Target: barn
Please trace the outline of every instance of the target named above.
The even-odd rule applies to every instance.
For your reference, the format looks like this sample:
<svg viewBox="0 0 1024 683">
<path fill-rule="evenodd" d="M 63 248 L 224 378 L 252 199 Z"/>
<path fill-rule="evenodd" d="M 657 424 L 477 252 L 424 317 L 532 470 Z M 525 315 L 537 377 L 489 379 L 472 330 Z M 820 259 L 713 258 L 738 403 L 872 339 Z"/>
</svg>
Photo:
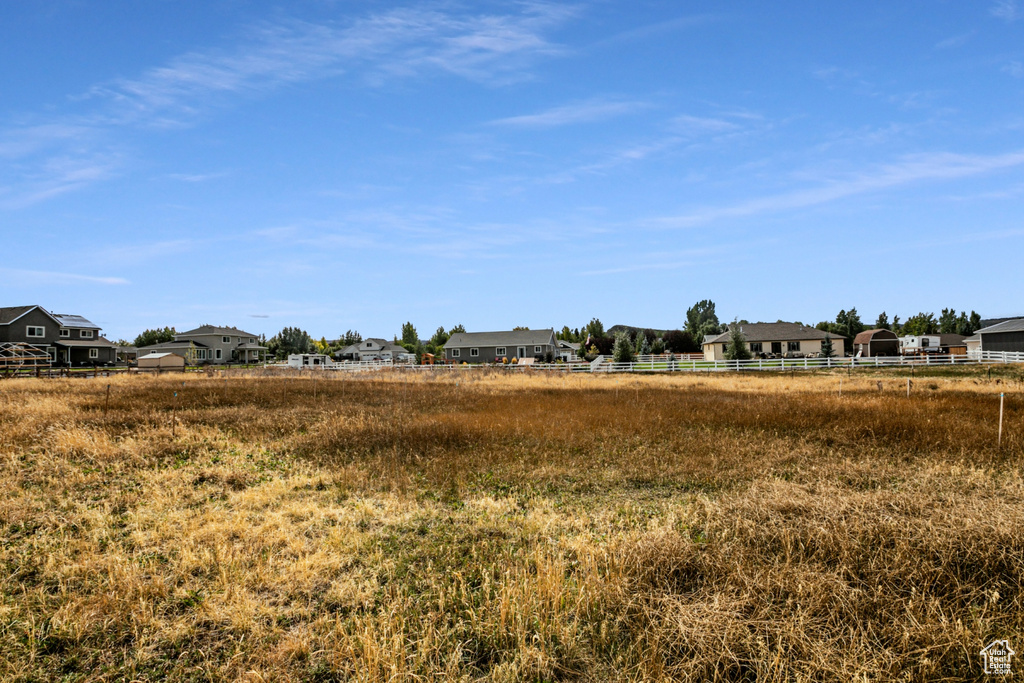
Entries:
<svg viewBox="0 0 1024 683">
<path fill-rule="evenodd" d="M 889 329 L 870 329 L 856 335 L 853 344 L 855 355 L 859 357 L 890 356 L 898 356 L 900 347 L 899 337 Z"/>
</svg>

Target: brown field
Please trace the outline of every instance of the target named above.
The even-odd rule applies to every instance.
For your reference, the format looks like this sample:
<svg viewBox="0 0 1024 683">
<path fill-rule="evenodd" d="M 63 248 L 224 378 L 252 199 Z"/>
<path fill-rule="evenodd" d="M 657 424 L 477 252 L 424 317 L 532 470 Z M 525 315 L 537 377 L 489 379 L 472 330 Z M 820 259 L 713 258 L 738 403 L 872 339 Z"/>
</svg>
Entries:
<svg viewBox="0 0 1024 683">
<path fill-rule="evenodd" d="M 172 680 L 543 681 L 554 680 L 930 681 L 983 678 L 979 650 L 996 637 L 1024 648 L 1024 390 L 1018 370 L 916 379 L 909 399 L 904 379 L 889 375 L 598 377 L 483 374 L 456 377 L 369 376 L 312 380 L 307 377 L 221 375 L 1 381 L 0 386 L 0 680 Z M 1007 392 L 1002 448 L 996 446 L 999 391 Z"/>
</svg>

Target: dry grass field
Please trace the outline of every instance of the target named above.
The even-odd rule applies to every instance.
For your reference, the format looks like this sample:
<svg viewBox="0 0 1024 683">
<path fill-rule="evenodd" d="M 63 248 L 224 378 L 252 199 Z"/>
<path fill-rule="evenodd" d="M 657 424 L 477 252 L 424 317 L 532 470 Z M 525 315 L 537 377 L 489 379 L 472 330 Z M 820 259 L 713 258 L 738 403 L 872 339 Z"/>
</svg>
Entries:
<svg viewBox="0 0 1024 683">
<path fill-rule="evenodd" d="M 414 378 L 382 374 L 348 377 L 208 375 L 0 381 L 0 680 L 617 681 L 906 681 L 982 679 L 980 649 L 996 637 L 1024 647 L 1024 387 L 1018 370 L 917 379 L 908 399 L 903 378 L 882 375 L 599 377 L 486 374 Z M 1003 445 L 996 448 L 999 391 L 1007 393 Z"/>
</svg>

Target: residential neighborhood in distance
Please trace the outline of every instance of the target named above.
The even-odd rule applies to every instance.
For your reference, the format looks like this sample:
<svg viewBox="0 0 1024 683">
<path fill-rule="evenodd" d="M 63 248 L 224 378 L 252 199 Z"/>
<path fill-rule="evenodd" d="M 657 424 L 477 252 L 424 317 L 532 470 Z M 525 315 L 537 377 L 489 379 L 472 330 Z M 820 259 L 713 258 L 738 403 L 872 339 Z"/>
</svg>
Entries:
<svg viewBox="0 0 1024 683">
<path fill-rule="evenodd" d="M 110 367 L 119 366 L 162 367 L 250 365 L 289 360 L 293 367 L 332 367 L 348 364 L 502 364 L 628 363 L 640 358 L 698 359 L 714 363 L 729 361 L 852 358 L 975 358 L 984 353 L 1024 353 L 1024 317 L 983 321 L 977 316 L 945 309 L 937 321 L 932 314 L 918 314 L 900 326 L 898 316 L 892 326 L 883 312 L 872 329 L 861 323 L 855 309 L 840 312 L 836 320 L 811 326 L 796 322 L 748 322 L 744 319 L 721 325 L 715 314 L 713 301 L 705 300 L 688 309 L 686 329 L 661 331 L 617 325 L 606 331 L 597 318 L 582 328 L 513 329 L 471 333 L 459 325 L 448 331 L 441 327 L 430 340 L 421 340 L 410 322 L 402 326 L 402 338 L 364 337 L 351 330 L 332 342 L 315 340 L 300 328 L 285 328 L 271 340 L 236 327 L 204 324 L 180 333 L 171 327 L 141 333 L 134 344 L 110 341 L 101 335 L 101 328 L 81 314 L 54 314 L 39 304 L 0 308 L 0 367 L 10 367 L 29 358 L 52 367 Z M 972 333 L 941 332 L 943 326 Z"/>
</svg>

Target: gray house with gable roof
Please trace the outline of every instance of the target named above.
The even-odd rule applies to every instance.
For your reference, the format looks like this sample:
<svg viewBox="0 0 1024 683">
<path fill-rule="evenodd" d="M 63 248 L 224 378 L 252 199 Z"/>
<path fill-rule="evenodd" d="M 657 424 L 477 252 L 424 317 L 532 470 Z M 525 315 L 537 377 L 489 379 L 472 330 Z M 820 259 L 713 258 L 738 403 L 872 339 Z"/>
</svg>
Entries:
<svg viewBox="0 0 1024 683">
<path fill-rule="evenodd" d="M 38 305 L 0 308 L 0 342 L 24 343 L 46 351 L 55 365 L 74 366 L 109 365 L 116 362 L 116 346 L 100 334 L 102 328 L 81 316 L 69 314 L 55 314 Z"/>
<path fill-rule="evenodd" d="M 209 325 L 204 325 L 197 328 L 174 335 L 174 340 L 137 349 L 139 359 L 150 353 L 176 353 L 183 356 L 191 363 L 225 364 L 230 363 L 257 363 L 265 358 L 266 347 L 260 346 L 258 336 L 233 327 L 220 327 Z"/>
<path fill-rule="evenodd" d="M 559 358 L 559 348 L 553 328 L 541 330 L 520 330 L 491 332 L 459 333 L 453 334 L 444 345 L 445 359 L 459 363 L 490 363 L 514 359 L 532 358 L 542 360 L 550 354 L 552 358 Z"/>
</svg>

